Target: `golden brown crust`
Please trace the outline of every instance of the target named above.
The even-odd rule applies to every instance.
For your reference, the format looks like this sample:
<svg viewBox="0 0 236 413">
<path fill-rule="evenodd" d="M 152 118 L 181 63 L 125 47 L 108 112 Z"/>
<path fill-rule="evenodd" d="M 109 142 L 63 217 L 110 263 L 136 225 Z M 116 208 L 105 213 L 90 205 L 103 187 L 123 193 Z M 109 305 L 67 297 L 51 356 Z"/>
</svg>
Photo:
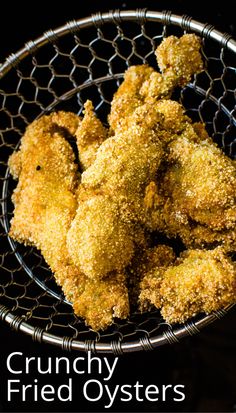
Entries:
<svg viewBox="0 0 236 413">
<path fill-rule="evenodd" d="M 68 235 L 68 249 L 73 261 L 89 278 L 102 278 L 111 271 L 123 271 L 131 260 L 137 240 L 136 233 L 140 232 L 141 239 L 141 228 L 137 229 L 142 213 L 145 187 L 149 181 L 153 179 L 160 163 L 162 153 L 161 146 L 156 133 L 159 126 L 160 116 L 158 112 L 147 105 L 144 105 L 136 110 L 127 130 L 120 130 L 103 142 L 98 151 L 94 163 L 82 174 L 81 189 L 78 194 L 78 210 Z"/>
<path fill-rule="evenodd" d="M 190 81 L 192 75 L 204 69 L 200 53 L 200 39 L 194 35 L 185 35 L 178 39 L 172 35 L 163 41 L 156 52 L 161 74 L 146 65 L 132 67 L 126 72 L 124 81 L 113 98 L 109 120 L 111 128 L 108 132 L 93 111 L 92 102 L 86 101 L 83 120 L 72 113 L 60 112 L 45 116 L 29 125 L 22 140 L 20 150 L 12 155 L 9 160 L 10 171 L 15 179 L 20 179 L 12 197 L 15 207 L 10 234 L 14 239 L 39 248 L 55 275 L 56 280 L 62 287 L 66 297 L 72 302 L 75 313 L 85 318 L 87 324 L 96 330 L 104 329 L 112 323 L 115 317 L 127 318 L 129 314 L 129 301 L 137 300 L 138 294 L 141 311 L 148 310 L 152 304 L 160 309 L 165 319 L 171 323 L 182 322 L 200 312 L 209 312 L 235 301 L 236 268 L 221 248 L 209 251 L 196 249 L 185 252 L 176 261 L 174 251 L 164 244 L 150 248 L 148 230 L 160 230 L 170 237 L 179 236 L 187 246 L 204 247 L 208 244 L 221 243 L 227 249 L 236 249 L 236 208 L 235 197 L 236 171 L 235 164 L 219 150 L 208 135 L 202 123 L 193 124 L 180 104 L 169 99 L 174 87 L 184 85 Z M 80 180 L 72 149 L 64 137 L 69 134 L 76 139 L 83 173 Z"/>
<path fill-rule="evenodd" d="M 150 76 L 155 70 L 147 65 L 135 65 L 137 66 L 132 66 L 125 72 L 124 76 L 124 80 L 114 95 L 112 101 L 111 106 L 111 110 L 108 118 L 110 127 L 114 131 L 119 129 L 125 119 L 132 115 L 135 110 L 142 104 L 142 99 L 140 95 L 140 90 L 144 81 L 150 78 Z"/>
<path fill-rule="evenodd" d="M 86 275 L 93 278 L 102 278 L 108 273 L 115 270 L 119 271 L 123 270 L 130 261 L 134 251 L 134 245 L 133 240 L 130 234 L 132 230 L 131 226 L 125 225 L 121 222 L 121 213 L 119 207 L 111 198 L 99 195 L 95 195 L 84 202 L 80 202 L 76 215 L 76 217 L 72 223 L 68 236 L 68 248 L 72 259 L 75 265 L 79 266 Z"/>
<path fill-rule="evenodd" d="M 173 265 L 176 258 L 176 256 L 172 248 L 167 245 L 161 244 L 151 248 L 147 249 L 142 258 L 138 266 L 137 271 L 139 275 L 139 295 L 138 299 L 139 305 L 139 309 L 142 311 L 146 311 L 150 308 L 150 304 L 155 304 L 158 309 L 157 300 L 159 295 L 159 291 L 164 272 L 167 267 Z"/>
<path fill-rule="evenodd" d="M 164 208 L 165 219 L 167 226 L 167 230 L 170 235 L 179 235 L 187 246 L 194 245 L 199 246 L 214 242 L 222 242 L 235 249 L 236 200 L 235 194 L 236 180 L 236 169 L 234 163 L 227 157 L 222 152 L 210 139 L 198 142 L 194 142 L 186 136 L 180 136 L 169 145 L 169 159 L 170 165 L 165 175 L 162 188 L 165 192 L 168 198 Z"/>
<path fill-rule="evenodd" d="M 202 247 L 215 243 L 222 243 L 229 249 L 235 249 L 236 233 L 235 229 L 236 219 L 236 198 L 235 194 L 236 178 L 235 162 L 226 156 L 216 145 L 208 135 L 203 124 L 199 123 L 193 123 L 185 114 L 181 105 L 168 99 L 163 99 L 157 102 L 155 106 L 163 117 L 160 127 L 159 135 L 164 147 L 164 155 L 162 159 L 162 168 L 158 171 L 157 179 L 147 185 L 144 200 L 144 206 L 146 213 L 144 224 L 150 229 L 164 232 L 169 237 L 180 237 L 187 247 Z"/>
<path fill-rule="evenodd" d="M 85 318 L 93 329 L 103 329 L 112 323 L 114 317 L 127 317 L 129 313 L 129 304 L 125 278 L 115 274 L 113 278 L 95 285 L 89 282 L 76 265 L 73 264 L 67 250 L 66 241 L 68 231 L 77 209 L 77 199 L 76 192 L 79 181 L 79 174 L 74 159 L 74 155 L 69 143 L 64 139 L 63 132 L 58 126 L 65 128 L 69 122 L 69 132 L 76 131 L 77 127 L 77 115 L 60 112 L 36 120 L 28 127 L 22 139 L 20 150 L 12 155 L 9 160 L 10 171 L 19 181 L 13 195 L 13 200 L 15 208 L 11 225 L 10 236 L 16 240 L 23 243 L 36 246 L 42 253 L 46 261 L 54 273 L 57 282 L 62 288 L 67 299 L 73 303 L 75 313 Z M 92 305 L 93 300 L 96 305 L 96 312 Z M 85 302 L 90 303 L 90 307 L 85 306 Z M 104 300 L 105 294 L 110 299 Z M 100 291 L 99 295 L 95 291 Z"/>
<path fill-rule="evenodd" d="M 194 34 L 186 34 L 179 38 L 171 36 L 163 40 L 156 50 L 157 62 L 162 74 L 158 73 L 152 68 L 147 65 L 142 65 L 132 66 L 125 72 L 124 81 L 118 89 L 113 98 L 111 106 L 111 111 L 109 117 L 109 123 L 113 131 L 117 130 L 122 126 L 138 107 L 144 103 L 150 103 L 155 104 L 160 98 L 169 98 L 173 90 L 176 86 L 184 86 L 190 81 L 193 74 L 197 73 L 203 70 L 203 64 L 200 52 L 201 43 L 199 37 Z"/>
<path fill-rule="evenodd" d="M 117 273 L 119 274 L 110 274 L 105 280 L 87 280 L 83 292 L 79 296 L 77 295 L 74 301 L 74 311 L 85 319 L 87 324 L 97 331 L 105 329 L 114 322 L 114 318 L 126 319 L 129 315 L 129 302 L 128 291 L 126 287 L 126 275 Z"/>
<path fill-rule="evenodd" d="M 142 288 L 143 290 L 143 280 L 146 279 L 147 274 L 151 273 L 153 269 L 157 270 L 158 269 L 160 270 L 174 263 L 176 257 L 174 251 L 170 246 L 164 244 L 160 244 L 153 247 L 144 246 L 143 248 L 139 248 L 136 252 L 130 265 L 127 270 L 128 274 L 129 290 L 130 300 L 132 305 L 137 307 L 137 304 L 140 304 L 139 299 L 139 295 Z M 144 308 L 144 298 L 140 307 Z M 149 303 L 146 307 L 149 307 Z"/>
<path fill-rule="evenodd" d="M 163 316 L 170 323 L 183 322 L 201 312 L 210 313 L 234 302 L 236 298 L 236 267 L 220 248 L 211 251 L 201 250 L 191 250 L 185 253 L 179 261 L 177 266 L 166 271 L 161 287 L 160 292 L 162 299 L 162 308 L 161 312 Z"/>
<path fill-rule="evenodd" d="M 79 181 L 79 176 L 76 165 L 74 161 L 74 155 L 69 143 L 64 139 L 62 130 L 56 128 L 53 119 L 55 115 L 45 116 L 34 122 L 28 127 L 25 134 L 22 139 L 20 150 L 12 155 L 9 160 L 10 171 L 15 178 L 20 178 L 13 195 L 13 200 L 15 207 L 14 216 L 11 222 L 11 228 L 10 235 L 22 242 L 32 244 L 40 248 L 41 237 L 45 236 L 44 231 L 46 227 L 45 217 L 56 215 L 55 223 L 62 229 L 65 224 L 69 226 L 71 220 L 75 214 L 77 203 L 75 195 L 75 191 Z M 55 255 L 63 256 L 63 249 Z M 58 120 L 62 113 L 57 114 Z"/>
<path fill-rule="evenodd" d="M 199 37 L 194 34 L 186 34 L 179 38 L 174 36 L 170 36 L 164 39 L 156 51 L 158 65 L 165 79 L 170 78 L 175 78 L 175 85 L 183 86 L 188 83 L 191 79 L 192 75 L 199 72 L 203 70 L 203 62 L 199 51 L 201 47 L 201 41 Z"/>
</svg>

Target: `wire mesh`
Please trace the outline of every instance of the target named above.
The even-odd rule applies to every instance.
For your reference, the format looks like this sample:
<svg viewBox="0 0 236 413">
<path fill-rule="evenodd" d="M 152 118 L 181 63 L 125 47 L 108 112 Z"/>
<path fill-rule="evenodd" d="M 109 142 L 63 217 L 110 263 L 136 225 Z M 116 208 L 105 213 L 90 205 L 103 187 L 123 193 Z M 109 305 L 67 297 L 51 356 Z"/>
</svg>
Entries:
<svg viewBox="0 0 236 413">
<path fill-rule="evenodd" d="M 203 40 L 202 52 L 206 63 L 205 71 L 195 76 L 193 81 L 174 96 L 183 103 L 189 116 L 195 121 L 204 121 L 209 133 L 226 154 L 232 158 L 236 158 L 236 117 L 235 100 L 236 78 L 235 59 L 236 43 L 227 36 L 215 31 L 212 26 L 199 24 L 186 16 L 175 16 L 168 12 L 159 13 L 137 10 L 126 12 L 114 11 L 104 15 L 97 14 L 88 19 L 71 22 L 59 29 L 45 33 L 41 38 L 30 42 L 19 52 L 10 56 L 0 68 L 0 143 L 1 221 L 0 266 L 1 270 L 0 285 L 0 316 L 12 325 L 14 329 L 24 331 L 38 341 L 44 341 L 59 345 L 68 350 L 73 348 L 83 350 L 120 353 L 128 351 L 149 350 L 157 346 L 178 341 L 182 336 L 195 334 L 205 325 L 224 315 L 228 309 L 222 310 L 209 315 L 201 315 L 183 325 L 171 326 L 164 322 L 158 311 L 141 314 L 137 312 L 133 313 L 128 320 L 118 321 L 104 332 L 96 332 L 87 327 L 84 322 L 74 314 L 70 303 L 66 301 L 51 272 L 40 253 L 35 249 L 18 244 L 9 238 L 8 232 L 13 210 L 11 199 L 12 192 L 16 184 L 11 178 L 7 164 L 8 157 L 18 146 L 26 126 L 36 118 L 55 109 L 75 112 L 80 114 L 87 99 L 93 100 L 98 117 L 105 122 L 113 95 L 123 78 L 124 71 L 131 65 L 147 63 L 152 66 L 156 67 L 154 52 L 164 37 L 173 34 L 179 36 L 188 31 L 201 33 Z"/>
</svg>

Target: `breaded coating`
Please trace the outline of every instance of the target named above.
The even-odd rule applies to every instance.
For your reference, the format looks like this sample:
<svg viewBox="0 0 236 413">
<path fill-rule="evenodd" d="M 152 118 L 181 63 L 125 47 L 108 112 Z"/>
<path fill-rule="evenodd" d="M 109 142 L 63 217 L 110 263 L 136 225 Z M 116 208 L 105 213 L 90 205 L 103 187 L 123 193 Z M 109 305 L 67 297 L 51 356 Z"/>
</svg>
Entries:
<svg viewBox="0 0 236 413">
<path fill-rule="evenodd" d="M 235 232 L 236 218 L 236 196 L 235 192 L 236 184 L 236 170 L 235 165 L 232 160 L 222 153 L 222 151 L 209 139 L 198 142 L 191 141 L 186 133 L 170 142 L 168 159 L 169 165 L 163 180 L 162 190 L 168 198 L 165 203 L 163 212 L 168 234 L 171 236 L 179 235 L 187 246 L 203 246 L 209 243 L 216 242 L 221 242 L 231 248 L 235 249 L 236 245 L 235 240 L 236 236 Z"/>
<path fill-rule="evenodd" d="M 81 122 L 81 118 L 76 115 L 72 112 L 58 111 L 60 112 L 53 112 L 49 115 L 51 123 L 55 124 L 60 127 L 65 129 L 68 132 L 74 137 L 76 133 L 76 131 Z"/>
<path fill-rule="evenodd" d="M 13 202 L 15 207 L 14 216 L 11 222 L 11 226 L 10 235 L 14 238 L 21 242 L 34 245 L 41 249 L 40 241 L 41 237 L 45 237 L 44 231 L 46 227 L 45 217 L 56 214 L 55 223 L 63 228 L 66 221 L 68 228 L 76 210 L 77 204 L 75 193 L 79 180 L 79 175 L 74 159 L 73 151 L 70 145 L 63 137 L 63 129 L 51 120 L 56 116 L 54 115 L 44 116 L 32 123 L 27 129 L 22 139 L 19 151 L 14 153 L 9 159 L 9 163 L 10 171 L 14 178 L 19 180 L 18 184 L 13 194 Z M 45 248 L 45 254 L 55 256 L 54 261 L 64 261 L 64 255 L 63 248 L 53 253 L 53 242 L 50 248 Z M 62 118 L 64 127 L 65 116 L 63 112 L 59 112 L 56 119 Z M 70 114 L 70 125 L 72 117 L 76 122 L 78 116 Z M 59 244 L 55 243 L 55 248 L 59 249 Z M 58 231 L 58 236 L 60 236 L 61 231 Z"/>
<path fill-rule="evenodd" d="M 111 274 L 103 280 L 87 280 L 83 291 L 74 303 L 74 309 L 75 313 L 85 318 L 87 324 L 92 327 L 96 331 L 103 330 L 109 326 L 114 322 L 114 318 L 127 319 L 129 315 L 129 300 L 128 291 L 126 285 L 126 275 L 124 274 L 114 273 L 116 274 Z"/>
<path fill-rule="evenodd" d="M 172 88 L 178 86 L 183 86 L 190 82 L 192 75 L 203 70 L 203 63 L 201 55 L 199 51 L 201 47 L 201 38 L 193 34 L 184 34 L 182 37 L 178 38 L 174 36 L 170 36 L 164 39 L 156 50 L 155 55 L 156 53 L 158 65 L 166 81 L 170 78 L 172 84 L 172 79 L 175 79 Z"/>
<path fill-rule="evenodd" d="M 140 237 L 142 232 L 138 227 L 143 210 L 143 200 L 145 188 L 149 181 L 153 180 L 160 163 L 162 152 L 161 144 L 158 138 L 158 128 L 162 118 L 155 108 L 144 105 L 135 111 L 128 129 L 124 131 L 119 131 L 113 136 L 107 139 L 99 148 L 94 162 L 82 175 L 81 185 L 78 200 L 78 210 L 68 235 L 68 249 L 74 263 L 90 278 L 102 278 L 111 271 L 122 271 L 129 264 L 134 252 L 135 244 L 139 244 L 136 234 Z"/>
<path fill-rule="evenodd" d="M 95 195 L 82 202 L 79 199 L 79 206 L 76 214 L 76 218 L 72 223 L 68 236 L 68 246 L 71 257 L 74 263 L 80 267 L 88 276 L 98 275 L 99 278 L 114 270 L 120 271 L 124 269 L 124 263 L 129 263 L 130 259 L 133 254 L 134 246 L 132 232 L 133 228 L 129 225 L 124 225 L 121 221 L 121 213 L 119 205 L 113 201 L 109 196 Z M 122 251 L 122 259 L 120 256 Z"/>
<path fill-rule="evenodd" d="M 134 237 L 135 232 L 134 225 L 143 225 L 147 221 L 146 214 L 146 206 L 144 200 L 147 186 L 155 179 L 163 151 L 163 143 L 168 141 L 173 133 L 173 128 L 167 126 L 174 123 L 167 119 L 164 105 L 160 103 L 158 109 L 158 100 L 162 94 L 168 95 L 176 84 L 183 83 L 184 79 L 188 82 L 191 71 L 202 71 L 202 63 L 199 51 L 200 45 L 199 40 L 188 42 L 185 36 L 182 40 L 185 50 L 180 59 L 185 60 L 180 62 L 175 55 L 179 47 L 178 39 L 172 41 L 173 50 L 167 58 L 174 62 L 176 66 L 173 70 L 173 84 L 170 83 L 170 74 L 162 64 L 164 75 L 158 74 L 160 81 L 160 89 L 156 89 L 155 104 L 153 104 L 153 93 L 150 97 L 149 86 L 144 92 L 143 88 L 153 75 L 155 70 L 145 65 L 130 68 L 125 75 L 125 80 L 116 93 L 112 102 L 109 120 L 114 135 L 103 142 L 97 152 L 95 161 L 82 175 L 82 183 L 78 201 L 79 205 L 76 217 L 68 234 L 68 249 L 73 261 L 90 278 L 102 278 L 111 271 L 123 271 L 130 261 L 136 247 Z M 182 125 L 186 123 L 186 117 L 178 105 L 173 105 L 176 122 Z M 186 68 L 187 61 L 187 44 L 191 44 L 190 50 L 195 56 L 188 72 Z M 157 53 L 161 60 L 164 53 L 165 47 Z"/>
<path fill-rule="evenodd" d="M 148 273 L 153 269 L 159 268 L 166 267 L 170 265 L 175 261 L 176 257 L 175 252 L 174 254 L 173 248 L 168 245 L 160 244 L 153 247 L 146 248 L 141 253 L 139 250 L 138 256 L 135 257 L 135 261 L 132 266 L 132 271 L 139 275 L 141 280 Z"/>
<path fill-rule="evenodd" d="M 183 108 L 179 103 L 166 99 L 162 99 L 156 103 L 155 108 L 165 117 L 160 126 L 165 130 L 166 134 L 162 133 L 162 142 L 164 146 L 164 155 L 162 159 L 162 166 L 158 172 L 157 178 L 148 184 L 145 191 L 144 203 L 146 210 L 145 224 L 149 229 L 163 232 L 169 237 L 179 236 L 187 247 L 203 247 L 213 243 L 218 244 L 223 243 L 226 248 L 234 250 L 236 246 L 236 197 L 235 193 L 236 181 L 236 172 L 235 163 L 220 150 L 208 135 L 202 123 L 191 123 L 190 118 L 186 116 Z"/>
<path fill-rule="evenodd" d="M 235 302 L 236 298 L 236 266 L 220 247 L 213 250 L 189 250 L 183 253 L 181 257 L 176 261 L 174 266 L 170 266 L 165 270 L 154 270 L 143 279 L 142 286 L 142 291 L 140 295 L 141 304 L 149 301 L 156 307 L 161 309 L 161 313 L 164 319 L 170 323 L 181 323 L 201 312 L 209 313 L 217 310 Z"/>
<path fill-rule="evenodd" d="M 115 93 L 112 100 L 110 113 L 108 117 L 109 125 L 113 131 L 118 130 L 123 123 L 125 119 L 132 115 L 135 110 L 143 103 L 143 99 L 140 95 L 140 90 L 144 82 L 149 79 L 152 73 L 154 73 L 154 69 L 146 65 L 136 65 L 131 67 L 127 69 L 124 75 L 124 80 Z"/>
<path fill-rule="evenodd" d="M 162 296 L 160 293 L 161 286 L 163 281 L 164 275 L 166 268 L 161 266 L 161 268 L 157 267 L 156 269 L 154 268 L 148 272 L 145 276 L 141 281 L 139 291 L 139 295 L 138 299 L 139 305 L 139 310 L 142 312 L 150 311 L 153 306 L 160 310 L 162 301 Z"/>
<path fill-rule="evenodd" d="M 127 285 L 126 274 L 114 273 L 102 280 L 91 280 L 81 273 L 78 267 L 70 263 L 65 274 L 64 267 L 60 267 L 54 275 L 59 285 L 61 285 L 66 298 L 72 303 L 75 314 L 83 318 L 84 318 L 86 324 L 95 331 L 104 330 L 112 324 L 115 318 L 126 319 L 130 313 L 129 299 Z"/>
<path fill-rule="evenodd" d="M 194 74 L 203 70 L 200 38 L 193 34 L 185 34 L 179 39 L 173 36 L 164 39 L 155 52 L 161 73 L 146 65 L 132 66 L 126 71 L 123 82 L 114 95 L 108 120 L 110 125 L 109 131 L 96 116 L 90 99 L 86 102 L 82 118 L 68 112 L 56 112 L 35 121 L 28 127 L 22 139 L 20 149 L 9 158 L 10 174 L 19 181 L 12 198 L 15 208 L 11 223 L 10 236 L 20 242 L 37 247 L 54 273 L 56 281 L 62 288 L 67 299 L 72 303 L 75 313 L 84 318 L 86 323 L 95 330 L 103 330 L 113 323 L 114 318 L 128 318 L 131 307 L 139 305 L 141 311 L 149 310 L 155 305 L 168 323 L 181 323 L 201 312 L 210 313 L 236 301 L 236 264 L 228 257 L 227 252 L 236 250 L 236 162 L 231 160 L 215 145 L 201 122 L 193 123 L 186 114 L 182 105 L 170 99 L 174 88 L 188 84 Z M 180 238 L 189 250 L 176 257 L 172 247 L 160 243 L 165 238 Z M 81 175 L 78 170 L 70 138 L 77 142 Z"/>
<path fill-rule="evenodd" d="M 185 110 L 181 104 L 173 100 L 163 98 L 154 103 L 157 111 L 163 115 L 162 126 L 164 130 L 168 131 L 168 136 L 170 140 L 175 139 L 177 135 L 184 132 L 186 129 L 192 127 L 192 122 L 190 118 L 185 114 Z M 194 129 L 192 134 L 195 134 Z"/>
<path fill-rule="evenodd" d="M 160 268 L 165 268 L 170 265 L 175 261 L 176 256 L 173 250 L 170 246 L 164 244 L 160 244 L 153 247 L 147 247 L 138 249 L 130 265 L 127 269 L 128 274 L 129 292 L 130 301 L 132 305 L 137 307 L 139 300 L 140 288 L 140 284 L 145 277 L 154 269 Z M 149 302 L 146 307 L 150 307 Z"/>
<path fill-rule="evenodd" d="M 115 318 L 125 319 L 129 316 L 130 310 L 128 292 L 126 278 L 125 274 L 114 273 L 102 280 L 90 280 L 82 274 L 76 266 L 71 266 L 70 268 L 76 268 L 76 274 L 72 272 L 66 275 L 68 276 L 63 278 L 63 290 L 67 299 L 72 303 L 75 314 L 84 318 L 87 325 L 96 331 L 104 330 L 112 324 Z"/>
<path fill-rule="evenodd" d="M 170 36 L 162 41 L 156 50 L 157 62 L 162 74 L 158 73 L 152 68 L 147 65 L 143 65 L 131 66 L 125 73 L 123 82 L 114 95 L 111 107 L 111 111 L 109 117 L 109 123 L 112 130 L 116 130 L 126 122 L 127 117 L 132 116 L 132 114 L 137 107 L 148 102 L 153 104 L 160 99 L 170 97 L 175 87 L 185 85 L 190 81 L 193 74 L 203 71 L 203 63 L 200 52 L 201 42 L 200 38 L 194 34 L 186 34 L 179 38 L 174 36 Z"/>
<path fill-rule="evenodd" d="M 101 144 L 107 137 L 108 132 L 101 122 L 97 117 L 94 112 L 93 105 L 91 101 L 87 100 L 84 106 L 84 116 L 76 131 L 77 145 L 79 153 L 79 157 L 80 163 L 82 170 L 86 169 L 94 162 L 96 155 L 98 149 Z"/>
<path fill-rule="evenodd" d="M 61 112 L 37 119 L 28 127 L 22 139 L 20 150 L 12 155 L 9 160 L 9 164 L 12 175 L 19 180 L 12 198 L 15 206 L 14 215 L 11 224 L 10 236 L 23 244 L 36 246 L 41 252 L 55 276 L 56 281 L 62 288 L 67 299 L 72 302 L 76 314 L 84 317 L 91 327 L 95 329 L 103 329 L 112 323 L 114 317 L 127 317 L 129 313 L 129 306 L 128 295 L 124 277 L 116 273 L 113 278 L 96 284 L 88 282 L 86 277 L 72 262 L 67 249 L 66 243 L 67 233 L 76 212 L 77 204 L 76 190 L 79 183 L 79 174 L 74 159 L 73 151 L 68 142 L 64 138 L 64 129 L 69 118 L 68 131 L 73 132 L 77 129 L 76 120 L 79 121 L 76 115 Z M 109 299 L 104 300 L 104 295 L 108 295 Z M 84 304 L 90 302 L 90 306 Z"/>
</svg>

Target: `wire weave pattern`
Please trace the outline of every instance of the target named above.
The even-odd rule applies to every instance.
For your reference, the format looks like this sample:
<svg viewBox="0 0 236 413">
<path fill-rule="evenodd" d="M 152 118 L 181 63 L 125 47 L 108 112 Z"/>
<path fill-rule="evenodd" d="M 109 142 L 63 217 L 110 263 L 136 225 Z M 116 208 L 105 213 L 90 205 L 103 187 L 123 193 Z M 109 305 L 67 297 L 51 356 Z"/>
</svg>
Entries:
<svg viewBox="0 0 236 413">
<path fill-rule="evenodd" d="M 111 352 L 118 355 L 127 352 L 141 350 L 150 350 L 159 345 L 177 343 L 181 337 L 195 334 L 204 326 L 226 314 L 228 308 L 209 315 L 201 315 L 181 326 L 171 326 L 163 321 L 158 311 L 145 314 L 133 313 L 127 321 L 118 321 L 105 332 L 95 332 L 88 328 L 83 321 L 74 315 L 71 305 L 65 299 L 42 256 L 36 249 L 20 245 L 9 238 L 8 233 L 13 210 L 11 199 L 12 192 L 16 184 L 10 176 L 7 164 L 8 157 L 18 146 L 26 126 L 38 117 L 53 110 L 67 110 L 81 114 L 85 100 L 90 99 L 94 102 L 96 113 L 105 123 L 113 94 L 122 80 L 124 71 L 131 65 L 147 63 L 156 67 L 154 51 L 165 36 L 173 34 L 179 36 L 188 31 L 200 33 L 203 38 L 202 52 L 206 63 L 206 70 L 195 77 L 193 81 L 179 93 L 178 97 L 186 108 L 188 115 L 195 121 L 203 121 L 216 143 L 232 158 L 236 157 L 236 109 L 235 105 L 236 71 L 234 64 L 236 44 L 229 36 L 218 32 L 210 25 L 203 25 L 186 16 L 175 16 L 169 11 L 159 12 L 149 12 L 144 8 L 135 11 L 121 12 L 117 10 L 103 14 L 97 13 L 90 18 L 69 22 L 61 28 L 47 31 L 40 39 L 29 41 L 21 51 L 11 55 L 0 67 L 0 144 L 1 222 L 0 265 L 1 269 L 0 284 L 0 318 L 6 320 L 14 330 L 20 330 L 31 335 L 34 341 L 43 341 L 59 346 L 68 351 L 74 349 L 96 352 Z"/>
</svg>

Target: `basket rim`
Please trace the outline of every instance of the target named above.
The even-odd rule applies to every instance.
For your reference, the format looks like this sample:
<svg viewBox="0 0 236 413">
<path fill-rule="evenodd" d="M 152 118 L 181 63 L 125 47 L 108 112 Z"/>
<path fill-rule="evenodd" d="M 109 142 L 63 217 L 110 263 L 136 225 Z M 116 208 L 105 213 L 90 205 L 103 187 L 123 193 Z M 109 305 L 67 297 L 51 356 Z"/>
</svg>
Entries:
<svg viewBox="0 0 236 413">
<path fill-rule="evenodd" d="M 236 42 L 229 34 L 220 32 L 211 25 L 199 22 L 186 15 L 177 15 L 169 11 L 158 12 L 144 9 L 122 11 L 118 10 L 113 10 L 103 13 L 96 13 L 84 18 L 67 22 L 67 23 L 53 30 L 48 30 L 35 40 L 27 42 L 18 52 L 10 54 L 2 65 L 0 65 L 0 80 L 12 67 L 17 67 L 19 62 L 29 55 L 33 53 L 48 42 L 54 42 L 60 37 L 68 33 L 76 33 L 78 30 L 93 26 L 98 28 L 104 24 L 111 22 L 118 25 L 124 21 L 132 21 L 144 24 L 146 21 L 159 22 L 165 25 L 171 25 L 180 26 L 183 30 L 187 31 L 191 30 L 199 34 L 203 37 L 211 39 L 218 42 L 222 47 L 226 47 L 236 54 Z M 42 343 L 53 344 L 60 347 L 65 350 L 70 350 L 89 351 L 101 353 L 112 353 L 118 355 L 135 351 L 150 350 L 168 343 L 169 344 L 177 343 L 182 338 L 186 336 L 191 336 L 199 332 L 202 328 L 222 317 L 236 304 L 229 305 L 223 309 L 207 315 L 203 314 L 196 320 L 191 320 L 173 328 L 170 326 L 163 334 L 152 337 L 147 336 L 143 338 L 129 342 L 118 340 L 105 343 L 99 341 L 91 340 L 80 341 L 72 337 L 61 337 L 51 334 L 44 329 L 39 327 L 34 327 L 25 321 L 24 316 L 19 316 L 15 314 L 5 306 L 0 304 L 0 318 L 9 324 L 14 331 L 21 331 L 31 336 L 33 340 Z"/>
<path fill-rule="evenodd" d="M 52 42 L 69 32 L 74 32 L 80 29 L 88 27 L 92 25 L 98 27 L 108 22 L 112 22 L 116 24 L 120 23 L 125 20 L 140 22 L 141 24 L 148 20 L 160 22 L 166 25 L 172 24 L 181 27 L 185 30 L 192 30 L 204 37 L 208 37 L 220 43 L 224 47 L 228 48 L 236 54 L 236 42 L 230 34 L 219 31 L 214 26 L 207 23 L 202 23 L 186 15 L 177 15 L 168 10 L 160 12 L 146 9 L 126 10 L 125 11 L 117 9 L 102 13 L 99 12 L 87 17 L 75 20 L 72 20 L 61 26 L 55 29 L 51 29 L 43 33 L 43 35 L 33 40 L 28 41 L 20 50 L 15 53 L 10 54 L 0 66 L 0 78 L 6 74 L 11 68 L 17 66 L 20 61 L 48 42 Z"/>
</svg>

